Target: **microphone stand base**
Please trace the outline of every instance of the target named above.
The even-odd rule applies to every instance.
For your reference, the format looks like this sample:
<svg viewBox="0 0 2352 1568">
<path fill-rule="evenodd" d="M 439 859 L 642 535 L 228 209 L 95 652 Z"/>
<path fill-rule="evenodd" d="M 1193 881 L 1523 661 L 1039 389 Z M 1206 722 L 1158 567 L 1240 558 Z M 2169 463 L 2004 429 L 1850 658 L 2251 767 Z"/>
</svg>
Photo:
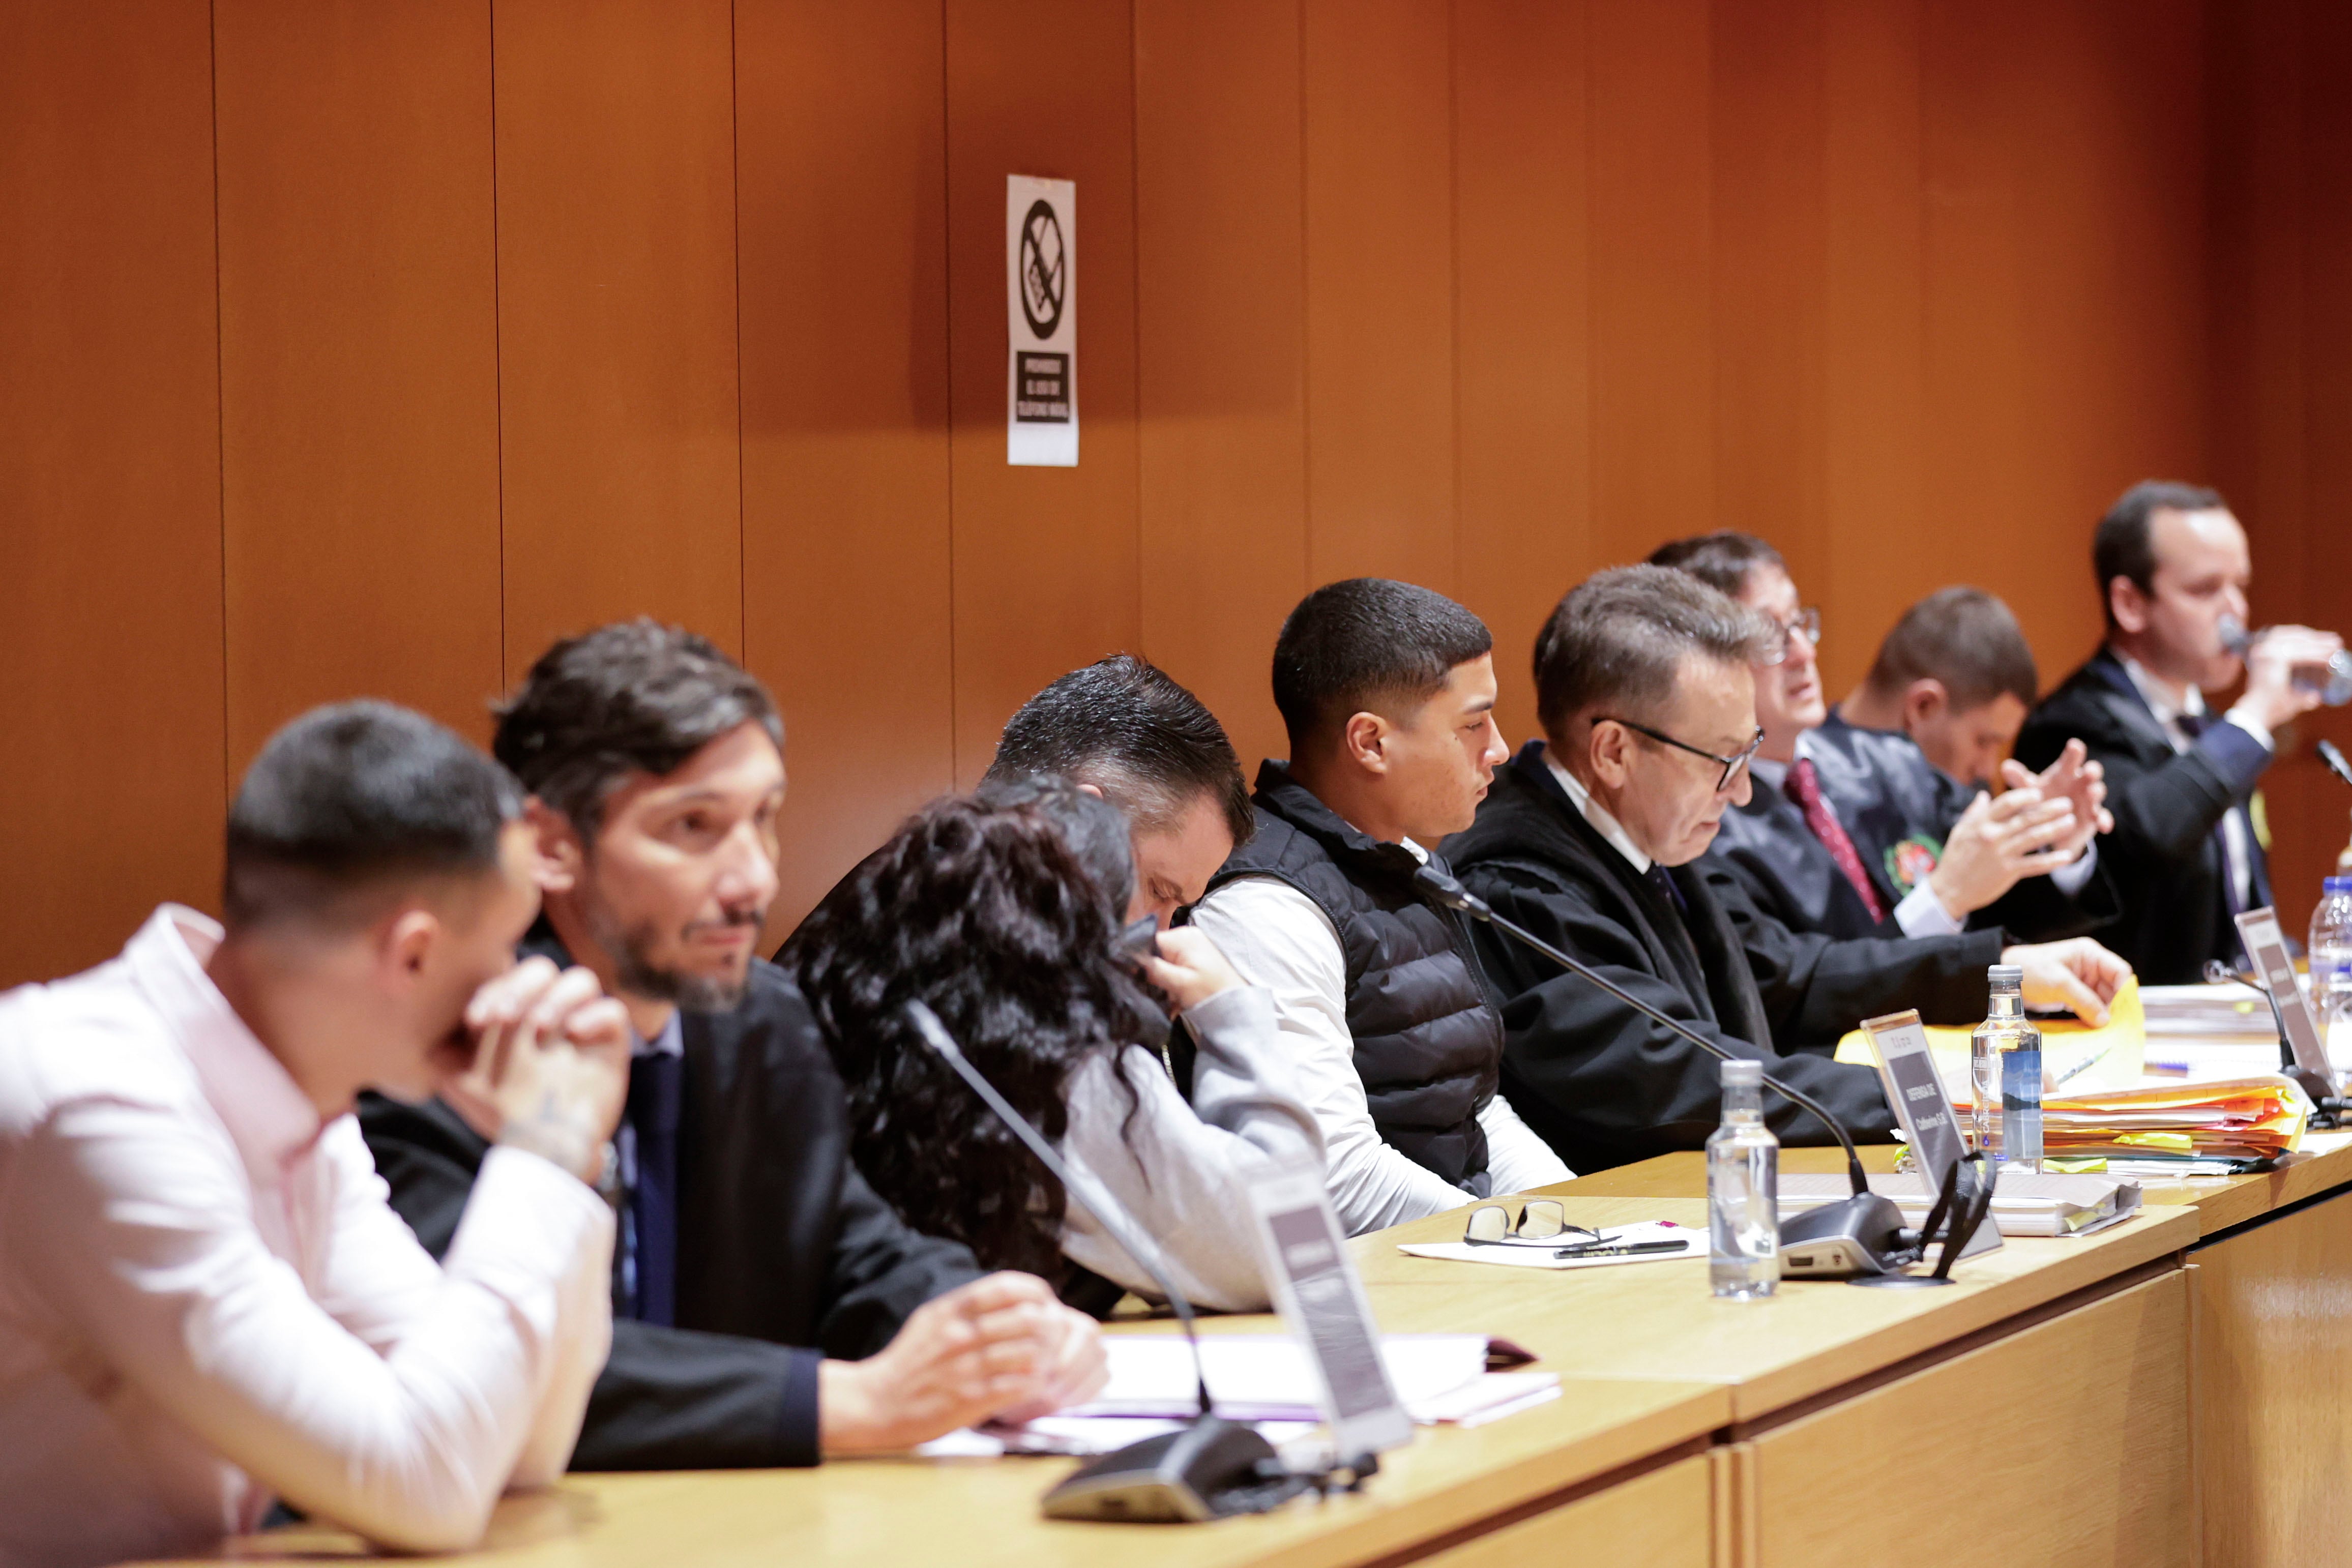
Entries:
<svg viewBox="0 0 2352 1568">
<path fill-rule="evenodd" d="M 1204 1414 L 1177 1431 L 1147 1437 L 1087 1461 L 1046 1493 L 1040 1505 L 1045 1517 L 1066 1520 L 1168 1523 L 1199 1522 L 1241 1514 L 1266 1511 L 1310 1489 L 1309 1479 L 1290 1474 L 1266 1439 L 1254 1428 Z"/>
<path fill-rule="evenodd" d="M 1846 1282 L 1854 1286 L 1886 1289 L 1906 1289 L 1943 1287 L 1957 1284 L 1956 1281 L 1948 1276 L 1890 1273 L 1879 1275 L 1855 1278 Z"/>
</svg>

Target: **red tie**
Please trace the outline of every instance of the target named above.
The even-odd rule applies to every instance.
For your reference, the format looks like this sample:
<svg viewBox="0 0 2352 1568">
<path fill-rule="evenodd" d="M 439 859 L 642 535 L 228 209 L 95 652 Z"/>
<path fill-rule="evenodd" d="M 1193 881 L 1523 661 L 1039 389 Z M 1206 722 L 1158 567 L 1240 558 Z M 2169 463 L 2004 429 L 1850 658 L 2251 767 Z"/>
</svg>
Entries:
<svg viewBox="0 0 2352 1568">
<path fill-rule="evenodd" d="M 1886 909 L 1851 839 L 1825 800 L 1819 784 L 1816 765 L 1809 758 L 1799 758 L 1791 764 L 1785 780 L 1785 792 L 1800 808 L 1806 823 L 1862 899 L 1874 922 L 1885 920 Z"/>
</svg>

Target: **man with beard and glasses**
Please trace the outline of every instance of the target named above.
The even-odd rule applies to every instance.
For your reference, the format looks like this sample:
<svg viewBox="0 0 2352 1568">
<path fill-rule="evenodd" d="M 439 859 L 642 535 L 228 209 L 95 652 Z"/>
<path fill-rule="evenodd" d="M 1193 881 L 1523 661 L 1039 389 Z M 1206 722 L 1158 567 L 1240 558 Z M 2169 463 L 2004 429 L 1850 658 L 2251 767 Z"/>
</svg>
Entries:
<svg viewBox="0 0 2352 1568">
<path fill-rule="evenodd" d="M 500 711 L 494 749 L 529 791 L 545 907 L 523 950 L 586 967 L 627 1009 L 635 1038 L 627 1108 L 614 1141 L 618 1177 L 613 1354 L 592 1395 L 572 1469 L 628 1469 L 808 1465 L 827 1455 L 899 1449 L 994 1416 L 1016 1420 L 1091 1396 L 1104 1374 L 1097 1328 L 1026 1273 L 982 1274 L 966 1248 L 908 1229 L 856 1171 L 844 1089 L 798 988 L 752 952 L 776 887 L 776 822 L 785 793 L 781 721 L 761 685 L 703 638 L 640 619 L 557 643 Z M 498 1124 L 494 1107 L 460 1094 L 418 1107 L 371 1101 L 362 1122 L 395 1206 L 430 1250 L 446 1249 Z"/>
</svg>

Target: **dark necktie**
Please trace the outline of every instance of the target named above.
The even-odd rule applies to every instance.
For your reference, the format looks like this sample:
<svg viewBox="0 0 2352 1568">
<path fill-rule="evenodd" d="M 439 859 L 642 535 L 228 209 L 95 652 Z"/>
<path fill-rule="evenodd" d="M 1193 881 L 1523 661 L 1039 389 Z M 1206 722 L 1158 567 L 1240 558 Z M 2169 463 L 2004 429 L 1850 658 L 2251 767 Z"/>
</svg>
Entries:
<svg viewBox="0 0 2352 1568">
<path fill-rule="evenodd" d="M 1857 849 L 1822 794 L 1816 766 L 1811 758 L 1799 758 L 1790 766 L 1784 787 L 1786 794 L 1800 809 L 1809 829 L 1828 852 L 1835 864 L 1863 901 L 1874 922 L 1885 921 L 1888 910 L 1864 868 Z"/>
<path fill-rule="evenodd" d="M 1644 878 L 1665 902 L 1680 915 L 1687 915 L 1687 908 L 1682 893 L 1665 868 L 1654 861 L 1644 874 Z"/>
<path fill-rule="evenodd" d="M 627 1225 L 623 1263 L 625 1314 L 650 1323 L 674 1327 L 676 1315 L 677 1139 L 682 1095 L 682 1058 L 674 1052 L 654 1051 L 636 1056 L 632 1062 L 625 1115 L 635 1145 L 634 1174 L 625 1206 Z"/>
<path fill-rule="evenodd" d="M 2211 836 L 2220 852 L 2223 904 L 2226 915 L 2232 919 L 2224 922 L 2221 941 L 2225 953 L 2234 962 L 2239 954 L 2233 916 L 2243 912 L 2247 906 L 2239 891 L 2237 873 L 2227 828 L 2230 814 L 2239 809 L 2232 805 L 2217 822 Z M 2210 714 L 2183 712 L 2176 716 L 2176 725 L 2193 745 L 2214 722 Z"/>
</svg>

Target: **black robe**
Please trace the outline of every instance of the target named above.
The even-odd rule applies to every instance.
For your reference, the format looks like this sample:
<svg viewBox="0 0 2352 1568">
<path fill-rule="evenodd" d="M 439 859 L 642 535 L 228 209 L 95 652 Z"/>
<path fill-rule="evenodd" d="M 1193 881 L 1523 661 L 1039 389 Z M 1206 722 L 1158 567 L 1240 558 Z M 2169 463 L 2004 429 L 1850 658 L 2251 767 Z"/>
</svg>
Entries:
<svg viewBox="0 0 2352 1568">
<path fill-rule="evenodd" d="M 1604 972 L 1615 983 L 1824 1103 L 1858 1140 L 1884 1140 L 1895 1124 L 1874 1069 L 1832 1061 L 1835 1039 L 1867 1017 L 1915 1007 L 1934 1022 L 1969 1022 L 1984 1013 L 1987 966 L 1998 961 L 2003 939 L 1998 931 L 1928 939 L 1839 941 L 1794 932 L 1755 907 L 1729 877 L 1696 863 L 1669 871 L 1687 913 L 1679 913 L 1577 810 L 1533 742 L 1496 779 L 1474 826 L 1444 845 L 1463 881 L 1503 915 Z M 1719 1124 L 1719 1062 L 1548 958 L 1481 925 L 1480 955 L 1505 998 L 1504 1089 L 1516 1111 L 1578 1171 L 1589 1172 L 1702 1144 Z M 1816 1119 L 1767 1092 L 1767 1121 L 1787 1143 L 1832 1142 Z"/>
<path fill-rule="evenodd" d="M 909 1230 L 851 1165 L 845 1092 L 804 1000 L 782 970 L 755 959 L 745 999 L 727 1014 L 682 1014 L 684 1103 L 680 1124 L 676 1328 L 616 1318 L 610 1357 L 593 1391 L 572 1469 L 599 1470 L 793 1466 L 818 1462 L 817 1365 L 824 1356 L 857 1360 L 884 1347 L 917 1306 L 981 1273 L 966 1248 Z M 442 1102 L 414 1107 L 367 1095 L 360 1121 L 394 1207 L 436 1258 L 450 1244 L 488 1144 Z M 525 950 L 566 958 L 542 925 Z"/>
</svg>

